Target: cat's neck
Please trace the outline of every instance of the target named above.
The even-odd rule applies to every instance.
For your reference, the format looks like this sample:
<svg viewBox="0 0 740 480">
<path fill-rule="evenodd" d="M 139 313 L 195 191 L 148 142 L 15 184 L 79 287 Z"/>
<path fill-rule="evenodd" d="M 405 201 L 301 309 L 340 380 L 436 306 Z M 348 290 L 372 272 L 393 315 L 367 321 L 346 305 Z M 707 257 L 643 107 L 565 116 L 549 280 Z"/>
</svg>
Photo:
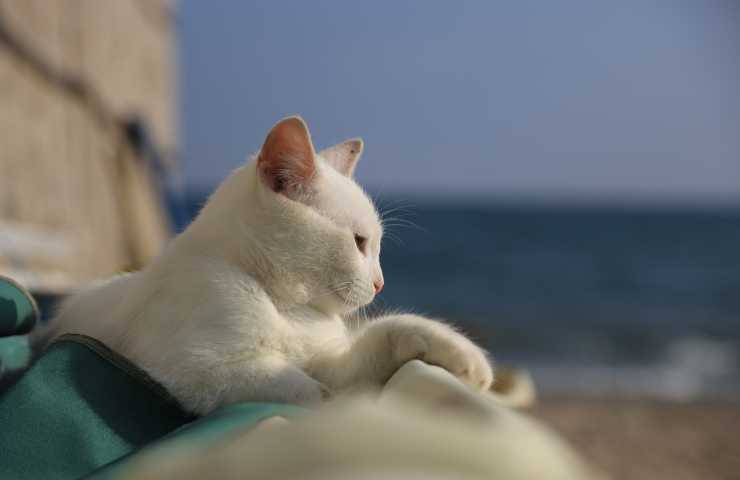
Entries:
<svg viewBox="0 0 740 480">
<path fill-rule="evenodd" d="M 286 215 L 286 204 L 276 205 L 275 199 L 265 199 L 266 191 L 259 188 L 257 174 L 252 162 L 235 171 L 211 196 L 201 212 L 186 230 L 176 238 L 172 245 L 171 260 L 177 262 L 189 258 L 212 259 L 238 269 L 258 283 L 279 310 L 291 311 L 306 308 L 311 299 L 308 286 L 298 278 L 290 277 L 278 263 L 280 253 L 271 248 L 271 238 L 280 233 L 275 219 Z"/>
</svg>

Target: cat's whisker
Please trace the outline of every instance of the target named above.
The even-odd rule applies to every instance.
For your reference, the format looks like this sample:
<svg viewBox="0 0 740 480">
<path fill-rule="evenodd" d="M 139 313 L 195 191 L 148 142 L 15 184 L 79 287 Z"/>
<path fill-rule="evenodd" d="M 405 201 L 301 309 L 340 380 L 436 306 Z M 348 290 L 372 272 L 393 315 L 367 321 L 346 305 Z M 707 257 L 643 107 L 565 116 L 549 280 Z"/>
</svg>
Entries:
<svg viewBox="0 0 740 480">
<path fill-rule="evenodd" d="M 414 206 L 410 203 L 400 200 L 392 198 L 385 198 L 380 195 L 374 196 L 376 208 L 381 219 L 395 212 L 413 212 Z"/>
<path fill-rule="evenodd" d="M 384 239 L 388 239 L 393 241 L 396 245 L 402 246 L 404 243 L 400 236 L 397 235 L 393 232 L 385 232 L 384 237 Z"/>
<path fill-rule="evenodd" d="M 351 289 L 352 282 L 346 281 L 330 287 L 325 291 L 314 297 L 315 299 L 322 298 L 327 296 L 339 294 Z M 346 298 L 344 301 L 346 302 Z"/>
<path fill-rule="evenodd" d="M 384 213 L 384 214 L 380 216 L 380 222 L 384 225 L 398 219 L 403 220 L 407 220 L 416 216 L 413 211 L 408 211 L 402 210 L 394 209 Z"/>
<path fill-rule="evenodd" d="M 380 215 L 381 219 L 386 219 L 389 215 L 394 214 L 398 215 L 403 214 L 409 214 L 413 215 L 414 211 L 410 207 L 402 206 L 398 206 L 393 208 L 387 209 L 381 212 Z"/>
<path fill-rule="evenodd" d="M 410 220 L 404 218 L 398 217 L 394 217 L 388 220 L 384 220 L 382 224 L 384 228 L 399 226 L 402 227 L 407 227 L 417 229 L 426 233 L 428 233 L 427 229 Z"/>
</svg>

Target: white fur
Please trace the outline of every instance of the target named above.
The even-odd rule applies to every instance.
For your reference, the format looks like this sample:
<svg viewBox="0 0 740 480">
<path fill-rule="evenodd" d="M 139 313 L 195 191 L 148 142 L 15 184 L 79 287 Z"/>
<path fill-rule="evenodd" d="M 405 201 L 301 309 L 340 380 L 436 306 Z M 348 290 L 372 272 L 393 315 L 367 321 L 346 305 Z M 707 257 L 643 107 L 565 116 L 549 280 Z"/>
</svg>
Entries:
<svg viewBox="0 0 740 480">
<path fill-rule="evenodd" d="M 350 176 L 359 155 L 355 149 L 331 147 L 331 164 L 318 153 L 309 186 L 294 198 L 272 190 L 262 177 L 255 159 L 228 176 L 187 230 L 175 238 L 155 261 L 139 272 L 118 276 L 82 291 L 66 302 L 46 332 L 37 332 L 37 338 L 51 339 L 64 333 L 80 333 L 95 337 L 134 362 L 163 384 L 188 410 L 203 414 L 223 404 L 252 400 L 310 403 L 319 401 L 328 394 L 361 387 L 380 386 L 405 362 L 416 357 L 443 367 L 480 389 L 488 389 L 493 375 L 485 353 L 466 338 L 442 323 L 411 315 L 384 316 L 355 329 L 348 328 L 342 317 L 374 300 L 373 282 L 383 281 L 379 261 L 382 227 L 373 204 Z M 368 238 L 366 255 L 360 252 L 355 243 L 355 233 Z M 336 167 L 338 151 L 356 155 L 342 163 L 342 174 Z"/>
</svg>

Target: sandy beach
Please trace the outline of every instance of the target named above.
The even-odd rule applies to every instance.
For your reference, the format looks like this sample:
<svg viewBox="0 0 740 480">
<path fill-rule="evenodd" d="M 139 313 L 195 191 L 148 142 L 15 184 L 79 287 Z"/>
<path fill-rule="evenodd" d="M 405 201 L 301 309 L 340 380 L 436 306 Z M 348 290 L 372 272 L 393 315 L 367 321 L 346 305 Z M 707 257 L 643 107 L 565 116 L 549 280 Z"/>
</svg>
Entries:
<svg viewBox="0 0 740 480">
<path fill-rule="evenodd" d="M 644 399 L 579 398 L 551 397 L 542 399 L 529 411 L 566 437 L 591 463 L 609 474 L 612 479 L 645 480 L 740 480 L 740 401 L 709 401 L 678 403 Z"/>
</svg>

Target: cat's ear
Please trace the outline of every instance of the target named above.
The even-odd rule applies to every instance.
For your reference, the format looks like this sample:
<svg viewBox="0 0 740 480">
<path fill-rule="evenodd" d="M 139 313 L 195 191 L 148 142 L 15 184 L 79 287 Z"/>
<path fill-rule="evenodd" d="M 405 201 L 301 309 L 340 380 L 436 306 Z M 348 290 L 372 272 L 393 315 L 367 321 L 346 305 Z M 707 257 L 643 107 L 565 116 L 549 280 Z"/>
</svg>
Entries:
<svg viewBox="0 0 740 480">
<path fill-rule="evenodd" d="M 359 138 L 353 138 L 323 150 L 318 154 L 323 158 L 336 170 L 340 173 L 348 177 L 352 177 L 354 170 L 363 151 L 364 145 L 363 140 Z"/>
<path fill-rule="evenodd" d="M 308 128 L 303 119 L 298 116 L 291 116 L 281 120 L 270 130 L 260 151 L 257 163 L 257 168 L 262 178 L 273 191 L 288 195 L 308 185 L 311 181 L 316 171 L 316 156 Z"/>
</svg>

